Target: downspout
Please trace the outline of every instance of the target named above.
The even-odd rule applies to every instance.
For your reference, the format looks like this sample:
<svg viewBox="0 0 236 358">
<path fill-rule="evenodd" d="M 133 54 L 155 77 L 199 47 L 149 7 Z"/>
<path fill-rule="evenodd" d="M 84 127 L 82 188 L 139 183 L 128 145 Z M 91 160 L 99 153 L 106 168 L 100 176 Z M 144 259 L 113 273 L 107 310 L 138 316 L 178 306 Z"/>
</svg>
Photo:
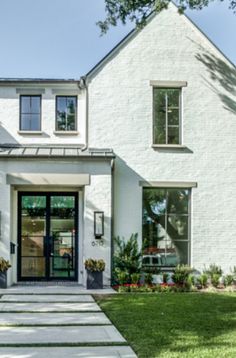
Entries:
<svg viewBox="0 0 236 358">
<path fill-rule="evenodd" d="M 111 162 L 111 251 L 110 249 L 111 255 L 110 259 L 111 285 L 113 282 L 113 264 L 114 246 L 114 177 L 115 163 L 115 159 L 112 159 Z"/>
<path fill-rule="evenodd" d="M 88 88 L 87 84 L 86 77 L 81 77 L 79 87 L 81 89 L 85 89 L 86 95 L 86 112 L 85 129 L 85 144 L 81 149 L 82 152 L 87 150 L 89 146 L 89 132 L 88 134 L 89 128 L 89 97 Z"/>
</svg>

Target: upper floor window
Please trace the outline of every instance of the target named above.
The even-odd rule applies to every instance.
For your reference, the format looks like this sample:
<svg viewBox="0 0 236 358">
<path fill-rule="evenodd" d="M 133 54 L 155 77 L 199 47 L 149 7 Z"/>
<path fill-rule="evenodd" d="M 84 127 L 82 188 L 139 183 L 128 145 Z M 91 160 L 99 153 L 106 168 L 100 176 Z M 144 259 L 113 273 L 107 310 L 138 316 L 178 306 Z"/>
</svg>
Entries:
<svg viewBox="0 0 236 358">
<path fill-rule="evenodd" d="M 153 116 L 154 114 L 153 123 L 153 144 L 168 145 L 177 145 L 181 144 L 181 88 L 167 88 L 153 87 Z"/>
<path fill-rule="evenodd" d="M 41 129 L 41 96 L 37 95 L 24 95 L 20 96 L 20 130 L 25 131 L 40 131 Z"/>
<path fill-rule="evenodd" d="M 75 96 L 57 96 L 56 99 L 56 130 L 59 131 L 76 131 L 77 129 L 77 97 Z"/>
</svg>

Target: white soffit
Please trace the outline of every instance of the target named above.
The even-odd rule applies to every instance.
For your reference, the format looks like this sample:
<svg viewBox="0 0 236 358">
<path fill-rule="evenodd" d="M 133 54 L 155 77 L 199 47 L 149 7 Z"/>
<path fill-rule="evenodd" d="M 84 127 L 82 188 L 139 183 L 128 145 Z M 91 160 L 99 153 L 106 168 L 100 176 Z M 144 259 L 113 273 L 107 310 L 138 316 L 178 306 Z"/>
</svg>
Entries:
<svg viewBox="0 0 236 358">
<path fill-rule="evenodd" d="M 42 173 L 38 174 L 28 173 L 8 173 L 7 176 L 7 184 L 14 185 L 44 185 L 77 186 L 82 186 L 90 184 L 90 174 L 56 174 Z"/>
</svg>

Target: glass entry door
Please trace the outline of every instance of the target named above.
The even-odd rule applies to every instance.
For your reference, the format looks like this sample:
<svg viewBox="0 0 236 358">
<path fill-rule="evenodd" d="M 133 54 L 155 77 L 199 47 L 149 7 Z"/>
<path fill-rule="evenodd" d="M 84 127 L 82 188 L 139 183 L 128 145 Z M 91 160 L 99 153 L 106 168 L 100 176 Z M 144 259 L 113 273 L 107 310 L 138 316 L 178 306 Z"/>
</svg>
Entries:
<svg viewBox="0 0 236 358">
<path fill-rule="evenodd" d="M 26 193 L 19 193 L 19 237 L 18 278 L 21 280 L 38 280 L 42 279 L 47 280 L 59 279 L 64 280 L 77 280 L 77 260 L 78 256 L 77 252 L 78 242 L 78 197 L 77 193 L 34 193 L 28 192 Z"/>
</svg>

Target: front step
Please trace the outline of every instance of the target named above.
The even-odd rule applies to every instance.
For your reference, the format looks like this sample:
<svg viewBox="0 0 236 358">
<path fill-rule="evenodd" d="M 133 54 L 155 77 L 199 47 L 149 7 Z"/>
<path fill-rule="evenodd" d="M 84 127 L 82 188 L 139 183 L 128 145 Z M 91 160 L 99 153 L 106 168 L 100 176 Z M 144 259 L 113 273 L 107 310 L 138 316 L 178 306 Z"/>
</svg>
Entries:
<svg viewBox="0 0 236 358">
<path fill-rule="evenodd" d="M 26 348 L 19 347 L 15 348 L 0 348 L 0 357 L 7 358 L 13 357 L 16 358 L 42 358 L 46 357 L 55 358 L 114 358 L 137 358 L 131 348 L 126 346 L 114 346 L 110 347 L 106 346 L 102 346 L 98 347 L 59 347 L 44 348 L 40 347 Z"/>
<path fill-rule="evenodd" d="M 125 343 L 125 340 L 114 326 L 106 326 L 81 326 L 47 327 L 49 326 L 39 327 L 34 326 L 28 327 L 0 327 L 0 346 L 29 345 L 45 344 L 52 345 L 58 344 L 63 345 L 84 344 L 93 343 L 103 343 L 107 344 L 112 343 Z"/>
<path fill-rule="evenodd" d="M 79 303 L 84 302 L 94 302 L 94 300 L 91 295 L 31 295 L 25 294 L 27 295 L 3 295 L 1 298 L 0 302 L 16 302 L 14 303 L 23 302 L 34 302 L 38 303 L 42 302 L 45 303 L 68 302 L 75 302 Z"/>
<path fill-rule="evenodd" d="M 15 325 L 15 326 L 22 325 L 28 326 L 30 325 L 34 326 L 35 325 L 64 325 L 102 325 L 111 324 L 111 323 L 104 313 L 100 312 L 101 313 L 91 313 L 93 312 L 85 313 L 62 313 L 56 312 L 48 313 L 50 312 L 44 313 L 7 313 L 1 312 L 0 317 L 0 326 Z"/>
</svg>

